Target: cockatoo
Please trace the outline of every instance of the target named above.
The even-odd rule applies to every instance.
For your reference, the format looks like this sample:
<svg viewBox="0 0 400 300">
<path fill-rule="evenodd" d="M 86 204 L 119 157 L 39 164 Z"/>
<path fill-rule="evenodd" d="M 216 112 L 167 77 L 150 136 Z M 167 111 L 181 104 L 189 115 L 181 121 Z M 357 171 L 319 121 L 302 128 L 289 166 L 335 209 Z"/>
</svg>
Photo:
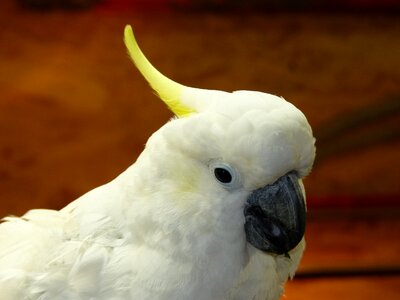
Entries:
<svg viewBox="0 0 400 300">
<path fill-rule="evenodd" d="M 30 210 L 22 218 L 6 217 L 0 226 L 0 299 L 5 300 L 78 300 L 82 299 L 113 300 L 189 300 L 277 300 L 283 292 L 284 282 L 294 274 L 303 252 L 306 215 L 305 196 L 302 180 L 311 170 L 315 154 L 314 139 L 311 129 L 303 113 L 290 103 L 279 97 L 257 91 L 242 91 L 228 92 L 187 87 L 168 79 L 153 67 L 138 47 L 129 24 L 125 29 L 125 42 L 132 60 L 151 86 L 176 116 L 150 137 L 144 150 L 134 164 L 112 181 L 87 193 L 60 210 Z"/>
</svg>

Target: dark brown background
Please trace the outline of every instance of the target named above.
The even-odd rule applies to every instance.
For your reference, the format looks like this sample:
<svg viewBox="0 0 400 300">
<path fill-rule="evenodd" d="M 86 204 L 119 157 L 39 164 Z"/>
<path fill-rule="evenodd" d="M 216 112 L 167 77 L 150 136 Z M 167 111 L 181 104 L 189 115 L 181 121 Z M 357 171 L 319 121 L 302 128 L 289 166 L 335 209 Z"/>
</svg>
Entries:
<svg viewBox="0 0 400 300">
<path fill-rule="evenodd" d="M 318 138 L 318 158 L 312 174 L 306 179 L 310 217 L 307 233 L 308 248 L 297 279 L 288 286 L 287 299 L 396 299 L 400 298 L 399 219 L 400 175 L 399 101 L 400 95 L 400 20 L 395 2 L 386 1 L 377 6 L 371 1 L 338 2 L 340 8 L 334 10 L 317 7 L 294 9 L 277 5 L 255 10 L 247 6 L 244 12 L 232 7 L 201 5 L 201 1 L 182 1 L 173 5 L 164 1 L 104 1 L 84 10 L 70 9 L 64 11 L 59 3 L 50 9 L 29 9 L 8 0 L 0 3 L 0 215 L 21 214 L 32 208 L 60 208 L 83 193 L 112 179 L 135 161 L 149 136 L 170 118 L 171 114 L 153 94 L 128 59 L 122 40 L 124 24 L 132 24 L 142 49 L 158 69 L 176 81 L 196 87 L 228 90 L 247 89 L 264 91 L 283 96 L 306 114 Z"/>
</svg>

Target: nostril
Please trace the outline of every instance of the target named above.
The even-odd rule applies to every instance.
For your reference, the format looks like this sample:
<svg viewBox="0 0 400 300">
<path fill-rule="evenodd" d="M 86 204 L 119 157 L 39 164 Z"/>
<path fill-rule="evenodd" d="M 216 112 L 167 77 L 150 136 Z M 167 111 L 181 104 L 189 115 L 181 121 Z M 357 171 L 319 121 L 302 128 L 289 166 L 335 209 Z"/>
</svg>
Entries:
<svg viewBox="0 0 400 300">
<path fill-rule="evenodd" d="M 250 205 L 245 208 L 245 215 L 251 215 L 253 216 L 261 219 L 265 218 L 265 214 L 262 210 L 260 206 L 256 205 Z"/>
</svg>

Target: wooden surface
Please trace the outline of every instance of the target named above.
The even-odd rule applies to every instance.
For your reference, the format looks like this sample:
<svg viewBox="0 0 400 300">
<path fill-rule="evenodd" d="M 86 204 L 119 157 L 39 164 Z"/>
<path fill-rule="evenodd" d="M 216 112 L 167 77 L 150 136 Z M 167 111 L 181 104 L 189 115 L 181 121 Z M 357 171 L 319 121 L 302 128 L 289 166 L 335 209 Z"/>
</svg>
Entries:
<svg viewBox="0 0 400 300">
<path fill-rule="evenodd" d="M 386 300 L 394 300 L 399 299 L 400 295 L 399 288 L 400 276 L 384 277 L 380 276 L 374 277 L 361 277 L 341 278 L 324 278 L 308 280 L 295 280 L 287 285 L 286 293 L 282 298 L 282 300 L 314 300 L 318 299 L 325 300 L 375 300 L 379 299 Z"/>
<path fill-rule="evenodd" d="M 399 211 L 388 211 L 384 210 L 376 211 L 349 212 L 340 214 L 340 211 L 314 211 L 309 218 L 306 233 L 307 247 L 296 278 L 288 283 L 284 299 L 306 300 L 315 299 L 331 300 L 383 299 L 394 300 L 400 298 L 400 260 L 398 256 L 400 249 L 399 237 L 400 233 L 400 224 Z"/>
<path fill-rule="evenodd" d="M 122 32 L 125 24 L 132 23 L 143 50 L 159 69 L 172 78 L 187 85 L 225 90 L 252 89 L 282 95 L 303 110 L 317 133 L 348 113 L 355 113 L 370 105 L 384 105 L 389 98 L 399 99 L 400 91 L 400 21 L 397 15 L 313 14 L 278 14 L 238 15 L 203 13 L 108 11 L 103 8 L 84 11 L 62 11 L 34 12 L 22 10 L 7 0 L 0 3 L 0 215 L 19 214 L 36 207 L 60 208 L 83 193 L 110 180 L 134 162 L 149 136 L 171 117 L 170 113 L 153 94 L 128 59 L 122 41 Z M 310 215 L 307 231 L 307 250 L 299 271 L 299 278 L 288 284 L 285 299 L 353 299 L 400 299 L 400 280 L 398 271 L 400 267 L 400 215 L 398 211 L 400 190 L 400 139 L 394 137 L 333 153 L 318 161 L 311 176 L 306 179 Z M 396 114 L 384 121 L 378 131 L 395 133 L 399 119 Z M 359 272 L 353 276 L 326 276 L 330 272 L 346 273 L 351 270 L 380 273 L 366 276 Z M 329 153 L 335 143 L 318 148 Z"/>
</svg>

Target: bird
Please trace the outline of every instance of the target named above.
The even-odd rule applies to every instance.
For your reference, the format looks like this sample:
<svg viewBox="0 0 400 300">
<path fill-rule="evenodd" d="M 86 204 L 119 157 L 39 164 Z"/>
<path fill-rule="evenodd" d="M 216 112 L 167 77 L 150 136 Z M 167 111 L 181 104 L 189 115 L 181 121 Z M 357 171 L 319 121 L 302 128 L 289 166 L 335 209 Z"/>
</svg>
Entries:
<svg viewBox="0 0 400 300">
<path fill-rule="evenodd" d="M 130 25 L 125 25 L 124 40 L 129 54 L 134 64 L 158 96 L 175 115 L 170 120 L 150 136 L 142 152 L 135 162 L 113 180 L 86 193 L 60 210 L 31 209 L 21 217 L 5 216 L 0 225 L 0 294 L 2 300 L 88 300 L 146 300 L 276 300 L 281 297 L 286 281 L 294 276 L 305 248 L 306 204 L 303 178 L 310 173 L 315 156 L 315 139 L 305 115 L 292 104 L 281 97 L 259 91 L 239 90 L 230 92 L 189 87 L 176 82 L 159 72 L 148 60 L 139 47 Z"/>
</svg>

